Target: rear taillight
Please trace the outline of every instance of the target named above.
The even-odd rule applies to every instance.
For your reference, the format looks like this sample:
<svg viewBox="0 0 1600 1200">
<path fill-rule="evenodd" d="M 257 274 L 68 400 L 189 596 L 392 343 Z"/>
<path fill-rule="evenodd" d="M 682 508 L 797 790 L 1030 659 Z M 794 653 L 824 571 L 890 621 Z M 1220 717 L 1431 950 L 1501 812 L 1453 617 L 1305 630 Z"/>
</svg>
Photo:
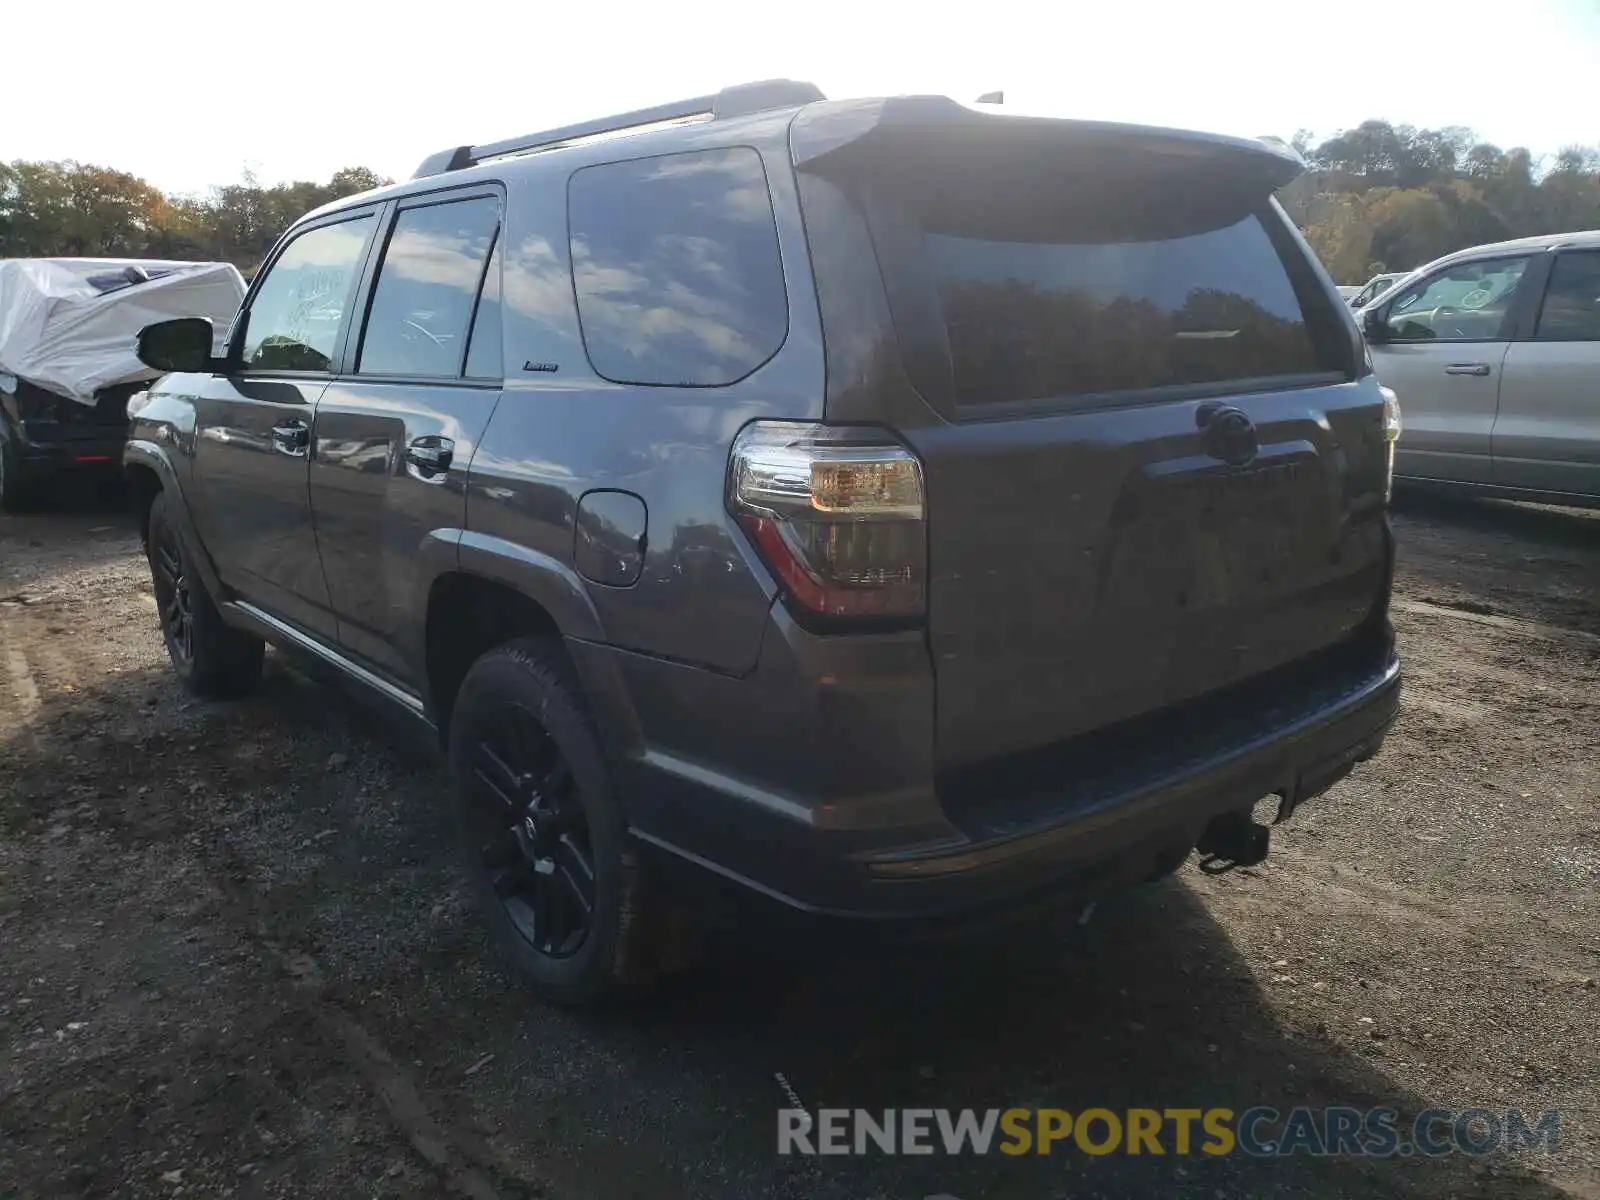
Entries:
<svg viewBox="0 0 1600 1200">
<path fill-rule="evenodd" d="M 731 450 L 727 487 L 728 505 L 759 553 L 793 600 L 812 613 L 831 617 L 922 616 L 926 602 L 925 494 L 920 463 L 912 452 L 876 429 L 760 420 L 743 428 Z"/>
<path fill-rule="evenodd" d="M 1385 441 L 1386 468 L 1385 491 L 1386 500 L 1392 496 L 1396 446 L 1402 431 L 1402 415 L 1396 392 L 1386 386 L 1379 386 L 1383 401 L 1383 430 Z"/>
</svg>

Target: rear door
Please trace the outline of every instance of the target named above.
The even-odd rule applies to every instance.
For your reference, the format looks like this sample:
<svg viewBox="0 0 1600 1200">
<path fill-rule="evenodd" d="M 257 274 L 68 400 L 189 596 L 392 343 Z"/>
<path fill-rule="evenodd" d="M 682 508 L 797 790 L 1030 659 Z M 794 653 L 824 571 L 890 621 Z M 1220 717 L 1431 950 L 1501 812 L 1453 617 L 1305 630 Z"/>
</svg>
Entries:
<svg viewBox="0 0 1600 1200">
<path fill-rule="evenodd" d="M 378 220 L 375 209 L 340 214 L 295 233 L 258 277 L 234 330 L 233 367 L 225 374 L 183 377 L 196 383 L 192 510 L 204 543 L 229 591 L 302 629 L 332 641 L 335 628 L 311 517 L 307 480 L 314 409 L 330 378 L 359 276 Z"/>
<path fill-rule="evenodd" d="M 1563 250 L 1555 258 L 1531 337 L 1512 342 L 1504 359 L 1498 415 L 1493 431 L 1494 482 L 1513 487 L 1596 496 L 1600 494 L 1600 250 Z"/>
<path fill-rule="evenodd" d="M 845 188 L 866 211 L 901 357 L 928 418 L 897 401 L 884 409 L 925 465 L 929 560 L 928 632 L 936 670 L 938 758 L 948 769 L 1055 742 L 1188 701 L 1350 640 L 1380 609 L 1388 575 L 1380 395 L 1365 376 L 1349 313 L 1270 197 L 1286 165 L 1257 147 L 1143 131 L 961 114 L 940 131 L 925 114 L 900 136 L 879 124 L 875 147 L 847 162 L 837 152 L 802 166 Z M 828 323 L 830 251 L 816 249 L 830 342 L 830 418 L 860 411 L 859 388 L 834 378 L 835 365 L 873 372 L 882 348 L 853 360 L 849 346 L 870 333 Z"/>
<path fill-rule="evenodd" d="M 1407 477 L 1477 483 L 1492 482 L 1491 436 L 1501 393 L 1501 374 L 1523 281 L 1534 256 L 1517 255 L 1457 263 L 1418 280 L 1389 300 L 1379 310 L 1386 334 L 1372 340 L 1371 352 L 1379 378 L 1398 393 L 1406 426 L 1397 451 L 1397 473 Z"/>
<path fill-rule="evenodd" d="M 309 497 L 342 646 L 355 657 L 409 688 L 420 690 L 417 649 L 404 638 L 423 628 L 430 558 L 452 555 L 464 523 L 466 470 L 501 392 L 498 234 L 502 218 L 499 190 L 480 188 L 399 202 L 376 265 L 364 318 L 350 334 L 349 370 L 331 382 L 317 403 Z"/>
</svg>

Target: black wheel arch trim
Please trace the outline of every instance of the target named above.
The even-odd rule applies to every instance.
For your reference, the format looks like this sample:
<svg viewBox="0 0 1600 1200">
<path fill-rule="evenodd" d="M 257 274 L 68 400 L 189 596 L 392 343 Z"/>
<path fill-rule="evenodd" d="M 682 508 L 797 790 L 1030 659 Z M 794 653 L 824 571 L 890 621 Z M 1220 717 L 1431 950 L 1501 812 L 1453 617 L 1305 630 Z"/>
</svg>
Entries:
<svg viewBox="0 0 1600 1200">
<path fill-rule="evenodd" d="M 185 550 L 211 596 L 219 603 L 226 598 L 216 569 L 197 532 L 178 476 L 166 451 L 155 443 L 143 440 L 130 440 L 124 448 L 123 465 L 125 474 L 139 468 L 152 470 L 159 480 L 162 494 L 169 496 L 168 511 L 176 522 L 178 535 Z"/>
<path fill-rule="evenodd" d="M 607 754 L 615 758 L 638 758 L 644 754 L 643 733 L 620 670 L 608 651 L 609 641 L 586 584 L 571 566 L 554 557 L 509 540 L 478 532 L 464 531 L 456 543 L 455 573 L 502 585 L 527 598 L 548 613 L 564 643 Z M 423 588 L 428 594 L 443 572 L 432 573 Z"/>
<path fill-rule="evenodd" d="M 463 533 L 457 543 L 457 569 L 463 573 L 507 586 L 536 603 L 548 613 L 564 637 L 599 642 L 607 640 L 598 612 L 582 580 L 572 567 L 551 556 L 499 537 L 469 531 Z"/>
</svg>

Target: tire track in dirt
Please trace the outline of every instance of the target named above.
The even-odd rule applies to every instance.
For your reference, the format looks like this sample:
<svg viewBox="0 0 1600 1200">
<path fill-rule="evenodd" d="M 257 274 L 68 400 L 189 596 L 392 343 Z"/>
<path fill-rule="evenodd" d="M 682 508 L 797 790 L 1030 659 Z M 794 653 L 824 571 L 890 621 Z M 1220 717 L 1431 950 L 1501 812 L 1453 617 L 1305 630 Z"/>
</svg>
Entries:
<svg viewBox="0 0 1600 1200">
<path fill-rule="evenodd" d="M 107 561 L 56 560 L 26 576 L 26 588 L 0 601 L 0 751 L 14 763 L 58 752 L 56 721 L 122 672 L 144 666 L 160 652 L 154 617 L 120 628 L 107 614 L 118 609 L 154 614 L 155 605 L 137 546 L 123 543 L 117 556 L 108 545 L 95 547 Z M 261 901 L 241 879 L 245 865 L 225 849 L 220 859 L 200 850 L 206 880 L 228 927 L 272 978 L 281 979 L 282 1001 L 316 1026 L 348 1071 L 362 1081 L 383 1115 L 420 1160 L 420 1168 L 435 1180 L 438 1192 L 476 1200 L 514 1200 L 550 1193 L 544 1185 L 527 1182 L 464 1132 L 448 1129 L 436 1114 L 439 1108 L 371 1031 L 346 1010 L 311 956 L 291 951 L 271 935 Z M 135 710 L 92 717 L 116 743 L 119 729 L 136 731 L 150 720 L 147 711 Z M 194 702 L 180 699 L 177 712 L 195 709 Z"/>
<path fill-rule="evenodd" d="M 20 721 L 28 720 L 40 705 L 38 690 L 26 657 L 19 647 L 8 646 L 6 652 L 7 665 L 11 683 L 12 695 L 16 705 L 15 717 Z"/>
<path fill-rule="evenodd" d="M 249 866 L 225 849 L 221 861 L 208 873 L 223 897 L 230 920 L 260 959 L 288 982 L 287 994 L 344 1052 L 345 1062 L 361 1076 L 399 1132 L 450 1193 L 472 1200 L 509 1200 L 513 1196 L 552 1194 L 545 1184 L 521 1178 L 504 1163 L 470 1143 L 477 1141 L 452 1132 L 438 1119 L 423 1090 L 387 1050 L 380 1039 L 344 1009 L 313 956 L 288 949 L 274 937 L 260 909 L 259 898 L 241 881 Z M 490 1179 L 491 1174 L 503 1178 L 499 1187 Z"/>
<path fill-rule="evenodd" d="M 23 639 L 19 636 L 15 623 L 7 619 L 5 610 L 8 606 L 0 607 L 0 655 L 3 659 L 7 684 L 4 706 L 0 710 L 0 745 L 11 743 L 14 748 L 33 749 L 38 745 L 32 722 L 40 707 L 40 695 L 30 662 L 22 649 Z"/>
</svg>

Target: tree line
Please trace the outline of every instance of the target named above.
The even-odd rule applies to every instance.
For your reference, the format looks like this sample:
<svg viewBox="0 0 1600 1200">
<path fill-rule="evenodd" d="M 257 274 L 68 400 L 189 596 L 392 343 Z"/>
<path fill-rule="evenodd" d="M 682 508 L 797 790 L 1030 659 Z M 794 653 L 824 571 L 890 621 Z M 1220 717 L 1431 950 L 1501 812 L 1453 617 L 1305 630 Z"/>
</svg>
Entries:
<svg viewBox="0 0 1600 1200">
<path fill-rule="evenodd" d="M 1422 129 L 1372 120 L 1316 143 L 1304 130 L 1292 142 L 1311 168 L 1282 191 L 1279 198 L 1334 277 L 1341 283 L 1359 283 L 1381 271 L 1407 270 L 1458 248 L 1520 236 L 1600 227 L 1600 148 L 1568 147 L 1544 162 L 1525 148 L 1500 149 L 1464 128 Z M 0 162 L 0 257 L 101 256 L 227 260 L 250 272 L 261 262 L 280 233 L 300 215 L 326 202 L 389 182 L 362 166 L 337 171 L 327 183 L 301 181 L 264 187 L 247 174 L 239 183 L 216 188 L 203 198 L 169 195 L 128 172 L 72 162 Z"/>
<path fill-rule="evenodd" d="M 71 161 L 45 162 L 0 162 L 0 257 L 115 257 L 229 261 L 248 273 L 261 263 L 280 234 L 299 216 L 328 202 L 392 182 L 363 167 L 340 169 L 325 183 L 300 181 L 263 187 L 248 172 L 239 183 L 215 188 L 205 197 L 167 195 L 144 180 L 126 172 Z"/>
<path fill-rule="evenodd" d="M 1279 199 L 1338 283 L 1360 283 L 1380 272 L 1409 270 L 1459 248 L 1524 236 L 1600 228 L 1600 149 L 1572 146 L 1541 162 L 1523 146 L 1506 150 L 1481 140 L 1466 128 L 1422 129 L 1372 120 L 1315 144 L 1304 130 L 1292 141 L 1311 169 L 1280 192 Z"/>
</svg>

